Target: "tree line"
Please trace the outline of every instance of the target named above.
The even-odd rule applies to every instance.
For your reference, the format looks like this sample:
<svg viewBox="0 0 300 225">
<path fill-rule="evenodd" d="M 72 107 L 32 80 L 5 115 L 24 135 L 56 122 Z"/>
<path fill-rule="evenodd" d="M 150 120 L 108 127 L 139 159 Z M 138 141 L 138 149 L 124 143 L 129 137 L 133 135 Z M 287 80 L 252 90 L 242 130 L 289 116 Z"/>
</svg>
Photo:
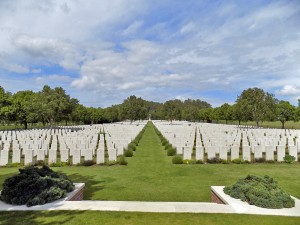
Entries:
<svg viewBox="0 0 300 225">
<path fill-rule="evenodd" d="M 20 91 L 13 94 L 4 90 L 0 85 L 0 120 L 3 125 L 13 123 L 22 124 L 26 130 L 29 123 L 33 124 L 37 123 L 41 123 L 45 126 L 51 126 L 56 123 L 63 122 L 68 126 L 68 123 L 85 124 L 107 123 L 128 120 L 132 121 L 136 120 L 153 119 L 173 120 L 202 121 L 209 122 L 223 120 L 227 122 L 231 120 L 244 121 L 256 121 L 257 127 L 261 121 L 280 121 L 283 129 L 286 122 L 292 120 L 297 121 L 300 117 L 300 100 L 297 108 L 287 101 L 279 101 L 273 95 L 258 88 L 251 88 L 244 90 L 233 105 L 226 103 L 219 107 L 213 108 L 208 102 L 197 99 L 189 99 L 182 101 L 177 99 L 167 101 L 163 103 L 148 101 L 134 95 L 127 98 L 120 104 L 104 108 L 87 107 L 79 103 L 77 99 L 70 97 L 62 87 L 52 88 L 46 85 L 38 92 L 34 92 L 30 90 Z"/>
</svg>

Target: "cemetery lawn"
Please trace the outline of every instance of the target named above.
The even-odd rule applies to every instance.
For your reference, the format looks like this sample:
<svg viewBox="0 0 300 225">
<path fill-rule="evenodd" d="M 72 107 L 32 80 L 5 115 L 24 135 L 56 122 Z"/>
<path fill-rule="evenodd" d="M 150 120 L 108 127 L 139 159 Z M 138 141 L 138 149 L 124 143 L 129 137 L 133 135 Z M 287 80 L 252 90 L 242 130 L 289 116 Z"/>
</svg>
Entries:
<svg viewBox="0 0 300 225">
<path fill-rule="evenodd" d="M 300 163 L 287 164 L 283 163 L 269 164 L 211 164 L 175 165 L 171 163 L 172 157 L 168 157 L 156 134 L 152 123 L 148 123 L 144 134 L 132 158 L 127 158 L 128 162 L 128 166 L 100 166 L 96 165 L 89 167 L 78 166 L 64 167 L 53 167 L 52 169 L 65 173 L 75 182 L 83 182 L 86 184 L 84 200 L 108 200 L 141 201 L 162 201 L 195 202 L 210 202 L 210 186 L 223 186 L 235 183 L 238 178 L 243 178 L 250 174 L 261 176 L 268 175 L 278 181 L 280 187 L 295 197 L 300 198 Z M 4 179 L 18 172 L 18 168 L 0 168 L 0 189 L 1 189 Z"/>
<path fill-rule="evenodd" d="M 60 224 L 81 225 L 85 224 L 90 225 L 96 224 L 107 225 L 117 225 L 126 224 L 135 225 L 139 224 L 155 225 L 160 224 L 167 225 L 200 224 L 213 225 L 217 224 L 221 225 L 225 225 L 229 224 L 234 225 L 252 225 L 255 221 L 259 221 L 258 224 L 271 225 L 296 225 L 299 221 L 298 217 L 261 216 L 251 215 L 229 214 L 192 214 L 184 213 L 186 214 L 163 213 L 144 213 L 112 212 L 82 211 L 44 211 L 42 212 L 0 212 L 0 225 L 7 225 L 17 224 L 28 225 L 49 225 Z"/>
</svg>

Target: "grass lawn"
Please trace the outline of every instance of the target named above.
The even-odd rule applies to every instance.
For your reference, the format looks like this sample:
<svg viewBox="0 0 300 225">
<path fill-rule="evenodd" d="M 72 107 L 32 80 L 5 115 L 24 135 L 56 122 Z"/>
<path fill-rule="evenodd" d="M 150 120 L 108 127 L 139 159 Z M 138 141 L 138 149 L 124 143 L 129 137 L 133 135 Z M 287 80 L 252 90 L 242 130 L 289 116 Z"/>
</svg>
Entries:
<svg viewBox="0 0 300 225">
<path fill-rule="evenodd" d="M 128 158 L 128 166 L 115 166 L 69 167 L 53 168 L 54 170 L 64 172 L 75 182 L 85 182 L 86 186 L 84 198 L 94 200 L 166 201 L 206 202 L 210 202 L 210 186 L 215 185 L 226 185 L 234 183 L 238 178 L 242 178 L 249 174 L 258 175 L 270 175 L 279 182 L 279 186 L 295 197 L 300 198 L 300 163 L 288 164 L 217 164 L 173 165 L 162 145 L 151 124 L 147 124 L 147 128 L 133 158 Z M 49 221 L 69 221 L 67 218 L 74 214 L 77 222 L 83 224 L 94 224 L 102 220 L 101 224 L 115 224 L 120 220 L 122 224 L 195 224 L 199 221 L 204 224 L 252 224 L 258 218 L 261 224 L 296 224 L 296 219 L 290 218 L 269 216 L 265 217 L 255 216 L 228 215 L 190 214 L 168 214 L 130 213 L 86 212 L 43 212 L 40 216 L 40 213 L 25 213 L 14 213 L 17 214 L 32 217 L 37 221 L 45 221 L 38 224 L 57 224 Z M 0 168 L 0 188 L 5 178 L 17 173 L 17 168 Z M 0 214 L 0 223 L 13 217 L 12 219 L 17 219 L 13 212 L 9 214 L 5 213 Z"/>
<path fill-rule="evenodd" d="M 170 225 L 194 225 L 198 224 L 213 225 L 242 225 L 251 225 L 255 223 L 261 225 L 299 225 L 299 218 L 293 217 L 265 216 L 246 215 L 228 214 L 185 214 L 163 213 L 139 213 L 117 212 L 78 211 L 48 211 L 46 212 L 0 212 L 0 225 L 12 225 L 16 224 L 29 225 L 50 225 L 59 224 L 82 225 L 99 225 L 97 224 L 106 225 Z"/>
</svg>

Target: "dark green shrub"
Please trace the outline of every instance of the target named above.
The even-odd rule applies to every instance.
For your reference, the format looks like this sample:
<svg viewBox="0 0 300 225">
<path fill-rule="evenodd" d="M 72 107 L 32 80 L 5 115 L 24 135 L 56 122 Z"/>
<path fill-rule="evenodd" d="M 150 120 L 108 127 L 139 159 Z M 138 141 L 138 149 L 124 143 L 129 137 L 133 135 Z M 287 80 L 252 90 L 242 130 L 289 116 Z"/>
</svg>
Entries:
<svg viewBox="0 0 300 225">
<path fill-rule="evenodd" d="M 130 149 L 124 151 L 124 156 L 127 157 L 132 157 L 133 155 L 133 151 Z"/>
<path fill-rule="evenodd" d="M 172 159 L 172 163 L 175 164 L 183 164 L 183 160 L 182 156 L 178 155 L 175 155 Z"/>
<path fill-rule="evenodd" d="M 256 158 L 253 160 L 257 163 L 264 163 L 266 161 L 265 158 Z"/>
<path fill-rule="evenodd" d="M 223 164 L 229 164 L 229 161 L 224 159 L 222 159 L 219 161 Z"/>
<path fill-rule="evenodd" d="M 284 160 L 285 162 L 290 164 L 294 162 L 295 161 L 295 157 L 290 155 L 286 155 L 284 158 Z"/>
<path fill-rule="evenodd" d="M 135 151 L 136 149 L 136 145 L 132 143 L 131 142 L 128 146 L 128 150 L 130 150 Z"/>
<path fill-rule="evenodd" d="M 203 164 L 205 163 L 201 160 L 196 160 L 196 164 Z"/>
<path fill-rule="evenodd" d="M 163 146 L 166 146 L 168 143 L 169 142 L 165 139 L 164 139 L 161 141 Z"/>
<path fill-rule="evenodd" d="M 221 160 L 219 158 L 215 157 L 214 157 L 210 159 L 208 157 L 207 162 L 207 163 L 216 164 L 221 162 Z"/>
<path fill-rule="evenodd" d="M 65 196 L 67 192 L 74 191 L 74 186 L 71 180 L 68 179 L 66 175 L 54 172 L 47 166 L 40 167 L 30 166 L 23 169 L 19 169 L 20 173 L 16 175 L 5 180 L 3 185 L 3 189 L 0 196 L 1 200 L 9 204 L 17 205 L 21 205 L 25 204 L 29 206 L 40 204 L 43 204 L 54 201 Z"/>
<path fill-rule="evenodd" d="M 93 160 L 86 160 L 81 164 L 84 166 L 91 166 L 97 163 Z"/>
<path fill-rule="evenodd" d="M 124 156 L 120 156 L 118 159 L 118 163 L 121 165 L 127 165 L 128 163 L 125 158 Z"/>
<path fill-rule="evenodd" d="M 234 160 L 233 158 L 232 163 L 237 164 L 241 164 L 242 163 L 242 159 L 238 158 L 235 159 Z"/>
<path fill-rule="evenodd" d="M 265 208 L 270 208 L 274 209 L 281 208 L 290 208 L 295 206 L 295 201 L 291 198 L 289 194 L 288 194 L 278 187 L 277 182 L 268 176 L 261 177 L 249 175 L 244 179 L 240 179 L 233 185 L 224 187 L 224 192 L 234 198 L 240 199 L 247 202 L 251 205 L 254 205 Z"/>
<path fill-rule="evenodd" d="M 172 156 L 176 155 L 176 149 L 174 148 L 170 148 L 169 150 L 168 148 L 167 154 L 168 156 Z"/>
</svg>

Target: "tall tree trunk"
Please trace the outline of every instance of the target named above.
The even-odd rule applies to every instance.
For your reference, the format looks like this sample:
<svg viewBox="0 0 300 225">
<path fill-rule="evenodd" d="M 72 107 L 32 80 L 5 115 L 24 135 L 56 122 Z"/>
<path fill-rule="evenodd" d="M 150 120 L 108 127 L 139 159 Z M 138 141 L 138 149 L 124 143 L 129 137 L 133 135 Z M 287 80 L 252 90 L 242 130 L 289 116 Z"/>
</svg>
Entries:
<svg viewBox="0 0 300 225">
<path fill-rule="evenodd" d="M 256 120 L 256 127 L 259 127 L 259 120 Z"/>
<path fill-rule="evenodd" d="M 25 121 L 23 122 L 24 128 L 25 129 L 29 128 L 28 127 L 28 125 L 27 121 Z"/>
<path fill-rule="evenodd" d="M 282 127 L 280 128 L 284 129 L 285 125 L 284 127 L 285 123 L 284 121 L 280 122 L 282 123 Z"/>
<path fill-rule="evenodd" d="M 241 120 L 238 120 L 238 124 L 240 125 L 241 124 Z"/>
</svg>

